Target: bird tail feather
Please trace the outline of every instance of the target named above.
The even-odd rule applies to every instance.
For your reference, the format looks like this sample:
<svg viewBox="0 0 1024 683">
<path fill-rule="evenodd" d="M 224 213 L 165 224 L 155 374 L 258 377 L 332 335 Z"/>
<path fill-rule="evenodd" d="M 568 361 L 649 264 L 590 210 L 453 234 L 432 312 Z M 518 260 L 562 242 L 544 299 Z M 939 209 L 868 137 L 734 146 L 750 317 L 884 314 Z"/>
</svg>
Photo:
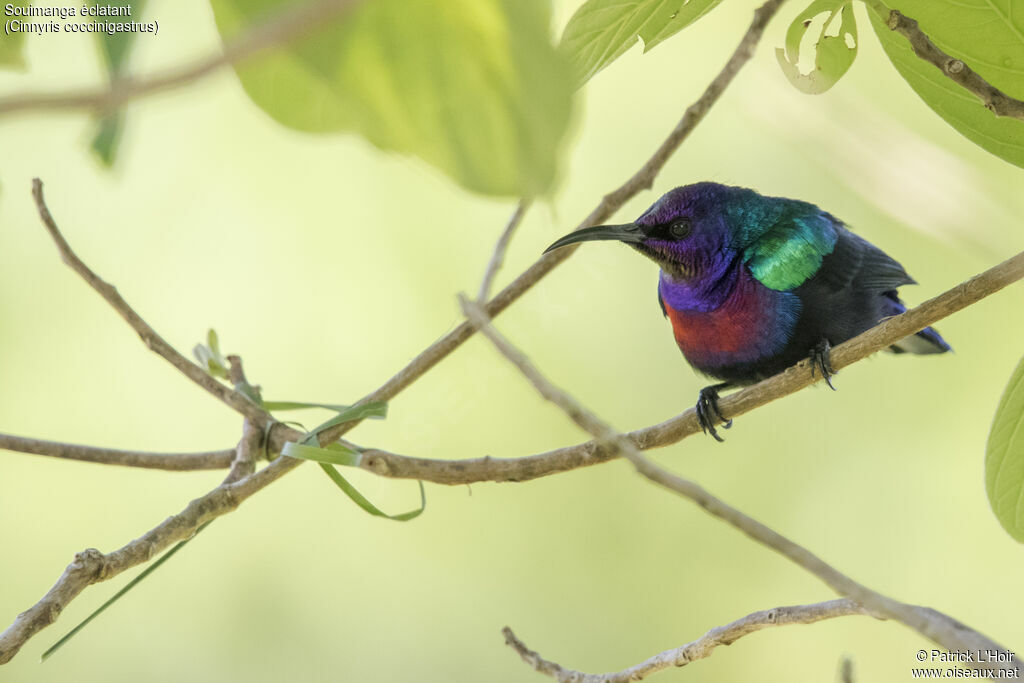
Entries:
<svg viewBox="0 0 1024 683">
<path fill-rule="evenodd" d="M 952 350 L 949 344 L 930 326 L 915 334 L 905 338 L 889 347 L 894 353 L 934 354 L 948 352 Z"/>
</svg>

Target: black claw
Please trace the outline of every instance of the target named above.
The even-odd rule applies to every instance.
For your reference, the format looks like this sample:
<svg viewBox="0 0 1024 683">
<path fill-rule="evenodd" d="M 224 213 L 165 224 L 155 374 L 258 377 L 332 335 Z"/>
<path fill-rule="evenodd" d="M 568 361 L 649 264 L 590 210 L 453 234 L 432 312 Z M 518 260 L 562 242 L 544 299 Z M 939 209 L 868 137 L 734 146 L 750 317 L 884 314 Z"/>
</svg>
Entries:
<svg viewBox="0 0 1024 683">
<path fill-rule="evenodd" d="M 709 434 L 718 442 L 724 442 L 724 438 L 719 435 L 716 428 L 716 423 L 724 429 L 731 428 L 733 421 L 724 419 L 719 410 L 717 403 L 719 397 L 718 390 L 730 386 L 728 383 L 707 386 L 700 391 L 699 398 L 695 408 L 699 423 L 704 433 Z"/>
<path fill-rule="evenodd" d="M 830 355 L 831 347 L 827 339 L 824 339 L 811 350 L 810 356 L 811 374 L 813 379 L 816 369 L 820 372 L 822 377 L 831 390 L 836 390 L 830 380 L 831 377 L 837 374 L 831 364 L 831 360 Z"/>
</svg>

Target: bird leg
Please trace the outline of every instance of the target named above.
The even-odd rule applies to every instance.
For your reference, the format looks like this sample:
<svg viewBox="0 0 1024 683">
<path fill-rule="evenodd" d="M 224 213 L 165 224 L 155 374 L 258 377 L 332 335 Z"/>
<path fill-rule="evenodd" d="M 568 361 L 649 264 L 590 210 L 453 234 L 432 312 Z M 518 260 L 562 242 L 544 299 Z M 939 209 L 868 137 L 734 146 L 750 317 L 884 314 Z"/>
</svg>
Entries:
<svg viewBox="0 0 1024 683">
<path fill-rule="evenodd" d="M 725 420 L 721 414 L 717 404 L 719 396 L 719 390 L 732 387 L 732 383 L 724 382 L 705 387 L 700 391 L 698 401 L 695 408 L 699 423 L 703 432 L 710 435 L 719 442 L 724 442 L 724 438 L 718 436 L 715 424 L 721 424 L 725 430 L 732 426 L 732 419 Z"/>
<path fill-rule="evenodd" d="M 830 358 L 831 346 L 827 339 L 823 339 L 810 351 L 810 364 L 812 379 L 816 369 L 820 372 L 822 377 L 828 386 L 835 392 L 835 388 L 829 379 L 837 373 L 832 366 Z"/>
</svg>

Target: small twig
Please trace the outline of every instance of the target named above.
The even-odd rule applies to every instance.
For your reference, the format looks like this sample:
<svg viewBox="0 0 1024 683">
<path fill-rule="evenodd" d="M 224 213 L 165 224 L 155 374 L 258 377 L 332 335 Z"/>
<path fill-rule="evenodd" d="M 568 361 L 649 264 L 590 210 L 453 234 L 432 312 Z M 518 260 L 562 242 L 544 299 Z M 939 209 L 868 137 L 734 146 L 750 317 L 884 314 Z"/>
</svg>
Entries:
<svg viewBox="0 0 1024 683">
<path fill-rule="evenodd" d="M 243 425 L 242 436 L 236 448 L 236 453 L 229 472 L 222 483 L 227 484 L 234 483 L 253 474 L 255 470 L 255 463 L 259 454 L 264 436 L 264 431 L 247 419 L 243 419 Z M 250 386 L 245 376 L 241 358 L 236 355 L 228 355 L 227 359 L 229 363 L 229 380 L 236 386 Z"/>
<path fill-rule="evenodd" d="M 921 59 L 938 68 L 943 75 L 979 99 L 985 108 L 998 117 L 1007 117 L 1024 121 L 1024 102 L 1008 95 L 989 83 L 963 61 L 953 57 L 942 50 L 920 29 L 917 21 L 888 6 L 880 0 L 864 0 L 886 23 L 887 27 L 905 37 L 914 53 Z"/>
<path fill-rule="evenodd" d="M 829 619 L 855 615 L 871 615 L 868 611 L 850 599 L 837 599 L 829 601 L 805 605 L 780 607 L 753 613 L 723 626 L 713 628 L 699 638 L 687 644 L 659 653 L 636 665 L 618 672 L 599 674 L 590 674 L 565 668 L 530 649 L 506 626 L 502 632 L 508 645 L 516 651 L 524 661 L 537 671 L 565 683 L 627 683 L 641 680 L 654 673 L 670 667 L 681 667 L 698 660 L 709 657 L 718 646 L 731 644 L 742 637 L 766 628 L 794 624 L 810 624 Z"/>
<path fill-rule="evenodd" d="M 806 549 L 716 497 L 694 482 L 678 476 L 656 465 L 642 454 L 633 442 L 617 432 L 561 389 L 552 384 L 524 355 L 494 328 L 481 307 L 464 297 L 459 297 L 462 308 L 468 319 L 533 385 L 542 396 L 562 409 L 580 428 L 594 436 L 597 442 L 617 450 L 624 457 L 632 462 L 638 472 L 650 480 L 691 500 L 710 514 L 728 523 L 754 540 L 786 557 L 818 578 L 839 594 L 852 599 L 875 614 L 897 620 L 951 651 L 987 649 L 1008 651 L 976 631 L 937 611 L 901 603 L 874 591 L 850 578 Z M 1015 661 L 1003 662 L 971 662 L 972 668 L 1024 671 Z"/>
<path fill-rule="evenodd" d="M 477 297 L 478 302 L 483 303 L 487 301 L 494 278 L 503 264 L 506 253 L 512 237 L 522 220 L 530 205 L 530 200 L 522 199 L 518 204 L 496 244 L 490 261 L 485 272 Z"/>
<path fill-rule="evenodd" d="M 19 452 L 87 462 L 172 471 L 190 471 L 220 469 L 228 468 L 235 457 L 235 449 L 192 453 L 159 453 L 100 448 L 74 444 L 35 439 L 0 433 L 0 449 Z"/>
<path fill-rule="evenodd" d="M 55 110 L 87 108 L 102 112 L 114 109 L 130 100 L 190 84 L 228 65 L 239 63 L 267 49 L 285 44 L 321 26 L 356 4 L 360 0 L 315 0 L 300 4 L 266 21 L 243 35 L 219 52 L 191 64 L 170 69 L 161 74 L 143 79 L 121 78 L 111 83 L 109 87 L 100 89 L 84 89 L 46 93 L 26 93 L 0 98 L 0 114 L 22 111 Z"/>
<path fill-rule="evenodd" d="M 60 231 L 44 199 L 42 182 L 38 178 L 33 180 L 33 195 L 41 220 L 55 243 L 63 261 L 89 284 L 136 332 L 146 346 L 166 360 L 192 381 L 242 415 L 263 426 L 270 418 L 264 411 L 240 393 L 222 384 L 197 365 L 178 352 L 167 342 L 125 301 L 114 287 L 102 279 L 77 256 Z"/>
</svg>

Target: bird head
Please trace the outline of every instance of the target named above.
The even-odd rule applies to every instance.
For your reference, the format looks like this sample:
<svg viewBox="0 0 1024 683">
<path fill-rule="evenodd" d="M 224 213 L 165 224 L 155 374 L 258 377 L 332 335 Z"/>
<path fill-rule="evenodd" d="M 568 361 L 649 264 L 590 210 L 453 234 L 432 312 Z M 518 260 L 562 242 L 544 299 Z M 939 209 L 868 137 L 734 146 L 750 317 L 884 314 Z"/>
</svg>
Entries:
<svg viewBox="0 0 1024 683">
<path fill-rule="evenodd" d="M 666 274 L 677 280 L 693 280 L 720 268 L 724 260 L 730 260 L 733 254 L 727 209 L 736 191 L 749 191 L 707 182 L 676 188 L 665 194 L 633 223 L 618 225 L 604 225 L 585 228 L 566 235 L 549 246 L 546 252 L 577 242 L 600 240 L 616 240 L 627 244 L 657 263 Z"/>
</svg>

